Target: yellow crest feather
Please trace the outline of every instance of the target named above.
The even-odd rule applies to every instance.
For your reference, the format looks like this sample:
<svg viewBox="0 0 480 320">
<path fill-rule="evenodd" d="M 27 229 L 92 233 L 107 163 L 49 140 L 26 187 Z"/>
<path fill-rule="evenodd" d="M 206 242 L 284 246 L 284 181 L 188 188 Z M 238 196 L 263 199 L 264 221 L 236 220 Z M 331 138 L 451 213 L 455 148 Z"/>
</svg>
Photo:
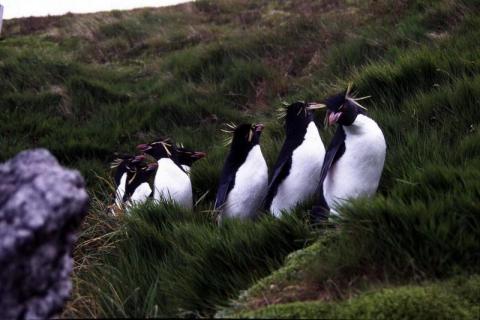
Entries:
<svg viewBox="0 0 480 320">
<path fill-rule="evenodd" d="M 223 140 L 223 144 L 225 147 L 229 146 L 232 142 L 233 138 L 233 134 L 237 126 L 234 122 L 224 123 L 225 128 L 224 129 L 220 129 L 224 134 Z"/>
<path fill-rule="evenodd" d="M 345 97 L 346 100 L 348 100 L 357 106 L 365 110 L 369 110 L 367 108 L 361 105 L 358 101 L 366 100 L 367 99 L 371 98 L 371 96 L 365 96 L 357 98 L 356 97 L 357 93 L 358 95 L 358 91 L 353 92 L 355 93 L 350 94 L 353 84 L 351 81 L 348 85 Z"/>
</svg>

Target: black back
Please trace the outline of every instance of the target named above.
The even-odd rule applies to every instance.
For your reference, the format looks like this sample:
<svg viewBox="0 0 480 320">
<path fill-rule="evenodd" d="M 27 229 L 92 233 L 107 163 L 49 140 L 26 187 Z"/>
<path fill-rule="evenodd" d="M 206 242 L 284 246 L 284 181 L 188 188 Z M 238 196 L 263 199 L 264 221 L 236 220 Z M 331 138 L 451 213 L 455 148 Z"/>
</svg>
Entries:
<svg viewBox="0 0 480 320">
<path fill-rule="evenodd" d="M 297 102 L 288 106 L 285 125 L 286 137 L 274 167 L 272 176 L 269 183 L 268 190 L 264 205 L 264 209 L 268 210 L 278 190 L 279 185 L 283 182 L 290 172 L 292 161 L 292 155 L 295 149 L 302 144 L 309 124 L 313 119 L 313 115 L 312 111 L 306 109 L 308 104 L 301 102 Z"/>
<path fill-rule="evenodd" d="M 260 136 L 260 132 L 256 131 L 251 124 L 241 124 L 235 129 L 231 146 L 230 151 L 225 161 L 220 178 L 215 204 L 215 209 L 220 208 L 225 202 L 229 193 L 235 184 L 235 177 L 236 173 L 240 167 L 245 161 L 251 149 L 259 143 Z"/>
</svg>

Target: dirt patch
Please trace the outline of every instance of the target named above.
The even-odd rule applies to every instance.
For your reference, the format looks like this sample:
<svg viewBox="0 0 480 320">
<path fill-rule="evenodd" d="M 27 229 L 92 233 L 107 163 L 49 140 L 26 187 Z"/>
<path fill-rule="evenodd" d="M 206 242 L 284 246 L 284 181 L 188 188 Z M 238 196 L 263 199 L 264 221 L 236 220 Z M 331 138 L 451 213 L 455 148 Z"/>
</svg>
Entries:
<svg viewBox="0 0 480 320">
<path fill-rule="evenodd" d="M 311 284 L 301 283 L 297 285 L 290 285 L 283 288 L 272 285 L 263 293 L 261 297 L 257 297 L 253 298 L 245 305 L 249 310 L 253 310 L 261 308 L 269 305 L 276 304 L 281 304 L 298 301 L 316 300 L 318 296 L 319 288 Z"/>
<path fill-rule="evenodd" d="M 328 1 L 314 2 L 315 1 L 303 2 L 303 1 L 298 5 L 297 2 L 293 2 L 294 6 L 292 9 L 300 13 L 305 16 L 310 16 L 328 12 L 328 11 L 337 10 L 344 5 L 344 1 L 332 0 Z"/>
<path fill-rule="evenodd" d="M 388 281 L 379 275 L 382 273 L 372 270 L 354 275 L 341 274 L 323 281 L 318 281 L 310 278 L 308 274 L 304 275 L 302 280 L 294 282 L 290 281 L 279 284 L 273 284 L 263 290 L 262 292 L 248 298 L 243 304 L 244 308 L 250 310 L 254 310 L 274 304 L 282 304 L 300 301 L 322 301 L 326 302 L 342 300 L 347 300 L 357 295 L 368 287 L 369 288 L 388 285 Z"/>
<path fill-rule="evenodd" d="M 7 20 L 4 23 L 4 36 L 29 35 L 44 32 L 48 29 L 55 28 L 59 27 L 61 23 L 61 18 L 54 16 L 49 16 L 45 17 L 32 17 L 22 18 Z"/>
</svg>

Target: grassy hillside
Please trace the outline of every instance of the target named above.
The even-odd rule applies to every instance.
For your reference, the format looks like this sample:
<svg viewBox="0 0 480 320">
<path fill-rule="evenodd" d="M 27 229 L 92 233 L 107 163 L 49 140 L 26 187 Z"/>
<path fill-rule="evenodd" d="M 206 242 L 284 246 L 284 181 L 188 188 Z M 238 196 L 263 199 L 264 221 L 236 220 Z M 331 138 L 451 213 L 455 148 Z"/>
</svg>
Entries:
<svg viewBox="0 0 480 320">
<path fill-rule="evenodd" d="M 76 254 L 75 295 L 63 316 L 210 316 L 222 309 L 217 315 L 272 316 L 381 317 L 407 305 L 405 317 L 418 313 L 433 318 L 454 316 L 472 318 L 478 315 L 478 301 L 473 298 L 461 304 L 437 302 L 462 300 L 478 291 L 480 239 L 480 46 L 480 2 L 472 0 L 352 1 L 202 0 L 170 8 L 12 20 L 5 21 L 0 46 L 0 160 L 5 160 L 21 150 L 41 146 L 50 149 L 63 164 L 79 169 L 86 176 L 93 202 Z M 387 140 L 387 159 L 378 194 L 373 200 L 358 200 L 346 206 L 334 232 L 310 227 L 304 218 L 310 204 L 299 207 L 291 216 L 278 220 L 267 217 L 257 222 L 233 222 L 220 229 L 215 226 L 211 212 L 217 181 L 226 152 L 219 129 L 224 122 L 261 121 L 266 124 L 261 147 L 270 166 L 274 161 L 284 136 L 281 123 L 273 115 L 282 101 L 308 100 L 316 102 L 345 87 L 351 80 L 360 94 L 373 96 L 366 104 L 370 116 L 378 122 Z M 134 145 L 146 142 L 165 134 L 190 147 L 208 152 L 208 157 L 192 167 L 192 182 L 198 203 L 192 213 L 170 205 L 148 204 L 137 209 L 132 216 L 114 220 L 105 213 L 111 191 L 109 164 L 114 152 L 134 152 Z M 240 292 L 281 266 L 286 254 L 314 243 L 286 266 L 254 286 L 229 309 L 224 309 Z M 318 124 L 323 139 L 327 144 L 333 131 L 322 126 L 323 114 L 318 113 Z M 439 313 L 426 313 L 442 304 Z M 273 306 L 303 300 L 313 301 Z M 405 301 L 393 305 L 383 301 Z"/>
</svg>

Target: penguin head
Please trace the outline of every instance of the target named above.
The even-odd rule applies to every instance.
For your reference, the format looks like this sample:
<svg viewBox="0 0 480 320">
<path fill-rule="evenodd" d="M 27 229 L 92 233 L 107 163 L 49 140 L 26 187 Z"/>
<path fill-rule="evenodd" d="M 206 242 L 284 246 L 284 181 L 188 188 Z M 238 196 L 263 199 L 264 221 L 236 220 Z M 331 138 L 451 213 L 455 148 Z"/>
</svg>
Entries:
<svg viewBox="0 0 480 320">
<path fill-rule="evenodd" d="M 139 168 L 143 166 L 146 159 L 145 156 L 141 155 L 136 155 L 138 156 L 134 156 L 127 160 L 126 161 L 125 167 L 127 172 L 134 172 L 138 170 Z"/>
<path fill-rule="evenodd" d="M 156 170 L 159 164 L 155 163 L 145 163 L 145 156 L 143 159 L 131 164 L 128 168 L 127 172 L 126 191 L 126 195 L 131 195 L 139 185 L 143 183 L 148 181 L 148 180 Z"/>
<path fill-rule="evenodd" d="M 145 160 L 145 157 L 141 155 L 134 156 L 128 155 L 118 155 L 117 153 L 117 158 L 112 162 L 111 167 L 112 169 L 116 168 L 117 172 L 119 171 L 123 173 L 123 172 L 130 171 L 137 167 L 141 162 Z"/>
<path fill-rule="evenodd" d="M 327 109 L 326 119 L 329 125 L 337 123 L 344 126 L 350 126 L 355 120 L 359 114 L 365 114 L 366 109 L 356 101 L 367 98 L 367 97 L 356 99 L 349 95 L 350 86 L 346 91 L 333 96 L 329 97 L 325 102 Z"/>
<path fill-rule="evenodd" d="M 232 141 L 231 150 L 248 152 L 256 145 L 258 145 L 260 140 L 260 136 L 264 126 L 263 124 L 242 124 L 237 126 L 233 132 L 233 136 Z"/>
<path fill-rule="evenodd" d="M 116 158 L 114 161 L 116 161 L 120 160 L 120 161 L 124 160 L 133 159 L 135 156 L 129 154 L 115 153 L 114 154 Z"/>
<path fill-rule="evenodd" d="M 121 178 L 123 174 L 128 173 L 134 170 L 136 170 L 136 166 L 144 160 L 144 156 L 135 156 L 124 154 L 117 154 L 116 152 L 115 156 L 117 157 L 111 164 L 111 168 L 116 170 L 114 177 L 115 184 L 118 186 L 120 184 Z"/>
<path fill-rule="evenodd" d="M 141 167 L 141 170 L 147 173 L 148 174 L 150 174 L 156 171 L 158 167 L 158 164 L 153 162 L 154 163 L 149 163 L 146 165 Z"/>
<path fill-rule="evenodd" d="M 163 138 L 157 141 L 147 144 L 141 144 L 136 147 L 141 152 L 151 156 L 155 159 L 159 160 L 163 158 L 171 158 L 176 151 L 174 144 L 167 138 Z"/>
<path fill-rule="evenodd" d="M 285 122 L 285 126 L 287 135 L 291 132 L 295 132 L 299 129 L 305 129 L 312 120 L 313 122 L 313 111 L 310 109 L 309 104 L 302 102 L 296 102 L 289 105 L 286 110 Z"/>
<path fill-rule="evenodd" d="M 144 162 L 137 167 L 137 175 L 139 180 L 143 182 L 148 180 L 149 177 L 157 170 L 158 166 L 158 164 L 156 163 L 148 163 L 148 164 Z"/>
<path fill-rule="evenodd" d="M 197 151 L 193 151 L 183 147 L 177 147 L 176 152 L 177 150 L 177 154 L 178 162 L 182 165 L 186 165 L 190 167 L 191 167 L 194 162 L 203 158 L 207 155 L 205 152 Z"/>
<path fill-rule="evenodd" d="M 127 161 L 125 165 L 125 171 L 127 174 L 127 185 L 129 180 L 137 174 L 137 173 L 141 168 L 141 167 L 145 165 L 145 157 L 142 155 L 138 155 L 140 156 L 135 156 L 128 160 Z"/>
<path fill-rule="evenodd" d="M 126 171 L 126 167 L 129 162 L 133 160 L 135 156 L 130 155 L 126 154 L 121 154 L 115 153 L 115 157 L 116 157 L 111 163 L 110 167 L 112 168 L 110 169 L 115 169 L 118 171 L 116 172 L 121 171 L 125 172 Z"/>
</svg>

